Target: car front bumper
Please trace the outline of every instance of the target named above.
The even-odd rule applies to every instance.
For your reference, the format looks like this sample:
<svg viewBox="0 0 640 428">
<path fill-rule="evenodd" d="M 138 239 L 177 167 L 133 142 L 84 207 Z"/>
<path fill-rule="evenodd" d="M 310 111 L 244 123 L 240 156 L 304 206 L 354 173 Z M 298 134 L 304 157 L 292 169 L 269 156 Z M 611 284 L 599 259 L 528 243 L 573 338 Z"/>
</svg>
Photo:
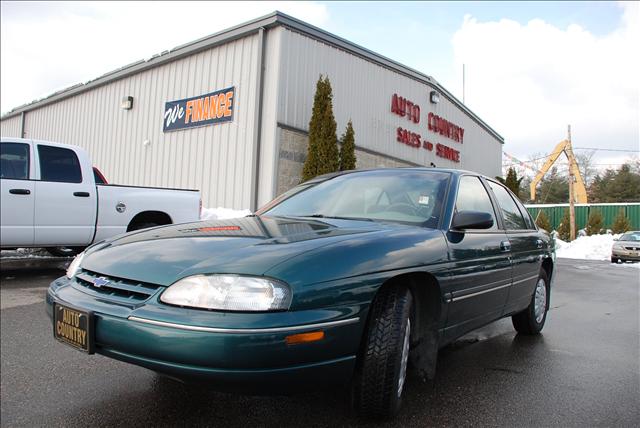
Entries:
<svg viewBox="0 0 640 428">
<path fill-rule="evenodd" d="M 354 372 L 357 352 L 366 317 L 357 306 L 308 311 L 246 314 L 223 314 L 197 310 L 197 325 L 189 316 L 194 310 L 154 304 L 131 308 L 110 304 L 73 287 L 68 279 L 63 277 L 53 282 L 47 292 L 46 311 L 53 318 L 53 302 L 91 312 L 93 317 L 95 348 L 96 353 L 137 365 L 189 382 L 204 381 L 218 389 L 254 393 L 285 393 L 318 388 L 327 385 L 346 384 Z M 323 330 L 324 337 L 321 341 L 290 345 L 285 340 L 290 335 Z M 239 319 L 238 326 L 231 326 L 227 318 Z M 213 321 L 205 322 L 208 313 Z"/>
<path fill-rule="evenodd" d="M 614 258 L 618 258 L 622 260 L 636 261 L 640 261 L 640 251 L 636 251 L 623 249 L 612 249 L 612 252 L 611 257 Z"/>
</svg>

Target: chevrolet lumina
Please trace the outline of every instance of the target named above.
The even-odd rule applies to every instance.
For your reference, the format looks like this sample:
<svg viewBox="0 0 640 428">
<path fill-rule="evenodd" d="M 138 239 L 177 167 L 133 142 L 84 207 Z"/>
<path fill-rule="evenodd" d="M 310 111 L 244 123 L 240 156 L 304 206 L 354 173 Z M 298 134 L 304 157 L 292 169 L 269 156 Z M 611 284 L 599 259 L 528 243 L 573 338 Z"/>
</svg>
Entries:
<svg viewBox="0 0 640 428">
<path fill-rule="evenodd" d="M 393 416 L 400 406 L 409 365 L 423 378 L 433 377 L 438 349 L 468 332 L 503 317 L 511 317 L 516 331 L 522 334 L 538 334 L 545 324 L 555 257 L 549 235 L 538 230 L 523 205 L 500 183 L 470 172 L 443 169 L 405 168 L 346 172 L 322 176 L 295 187 L 250 216 L 238 219 L 162 226 L 115 237 L 91 246 L 71 263 L 66 276 L 52 282 L 46 300 L 55 338 L 80 350 L 136 364 L 177 379 L 205 381 L 223 390 L 277 393 L 337 384 L 350 384 L 355 409 L 365 416 Z"/>
</svg>

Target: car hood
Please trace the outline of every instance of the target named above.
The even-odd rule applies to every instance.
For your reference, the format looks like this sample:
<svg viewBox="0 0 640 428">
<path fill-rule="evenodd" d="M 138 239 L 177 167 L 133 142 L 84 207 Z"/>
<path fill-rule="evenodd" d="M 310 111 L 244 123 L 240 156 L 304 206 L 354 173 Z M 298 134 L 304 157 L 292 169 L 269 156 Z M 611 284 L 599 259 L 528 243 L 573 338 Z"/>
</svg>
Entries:
<svg viewBox="0 0 640 428">
<path fill-rule="evenodd" d="M 221 221 L 207 221 L 159 227 L 119 236 L 93 247 L 87 251 L 82 263 L 82 268 L 99 274 L 168 286 L 177 280 L 191 275 L 209 273 L 228 273 L 252 275 L 260 275 L 291 258 L 322 247 L 358 236 L 406 226 L 363 221 L 255 216 Z"/>
</svg>

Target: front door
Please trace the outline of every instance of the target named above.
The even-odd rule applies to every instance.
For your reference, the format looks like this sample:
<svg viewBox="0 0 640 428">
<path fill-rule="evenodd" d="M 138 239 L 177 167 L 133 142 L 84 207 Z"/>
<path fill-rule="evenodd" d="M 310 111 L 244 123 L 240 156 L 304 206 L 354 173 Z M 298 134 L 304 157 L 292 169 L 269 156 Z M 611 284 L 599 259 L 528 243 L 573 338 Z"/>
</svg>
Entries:
<svg viewBox="0 0 640 428">
<path fill-rule="evenodd" d="M 0 244 L 4 247 L 32 246 L 34 242 L 34 212 L 35 190 L 34 181 L 30 180 L 30 176 L 32 165 L 30 151 L 30 145 L 26 143 L 8 142 L 1 142 L 0 147 L 0 190 L 1 206 L 0 211 L 1 219 Z"/>
</svg>

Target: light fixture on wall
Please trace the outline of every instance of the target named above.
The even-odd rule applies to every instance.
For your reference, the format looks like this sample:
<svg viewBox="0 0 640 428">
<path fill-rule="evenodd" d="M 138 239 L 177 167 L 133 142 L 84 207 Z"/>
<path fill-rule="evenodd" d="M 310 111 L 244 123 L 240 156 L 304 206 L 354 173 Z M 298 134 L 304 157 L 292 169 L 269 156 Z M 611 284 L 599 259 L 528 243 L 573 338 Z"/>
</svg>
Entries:
<svg viewBox="0 0 640 428">
<path fill-rule="evenodd" d="M 129 110 L 132 109 L 133 105 L 133 97 L 131 96 L 126 96 L 122 98 L 121 103 L 121 108 L 125 110 Z"/>
<path fill-rule="evenodd" d="M 440 95 L 436 90 L 430 92 L 430 102 L 434 104 L 436 104 L 440 102 Z"/>
</svg>

